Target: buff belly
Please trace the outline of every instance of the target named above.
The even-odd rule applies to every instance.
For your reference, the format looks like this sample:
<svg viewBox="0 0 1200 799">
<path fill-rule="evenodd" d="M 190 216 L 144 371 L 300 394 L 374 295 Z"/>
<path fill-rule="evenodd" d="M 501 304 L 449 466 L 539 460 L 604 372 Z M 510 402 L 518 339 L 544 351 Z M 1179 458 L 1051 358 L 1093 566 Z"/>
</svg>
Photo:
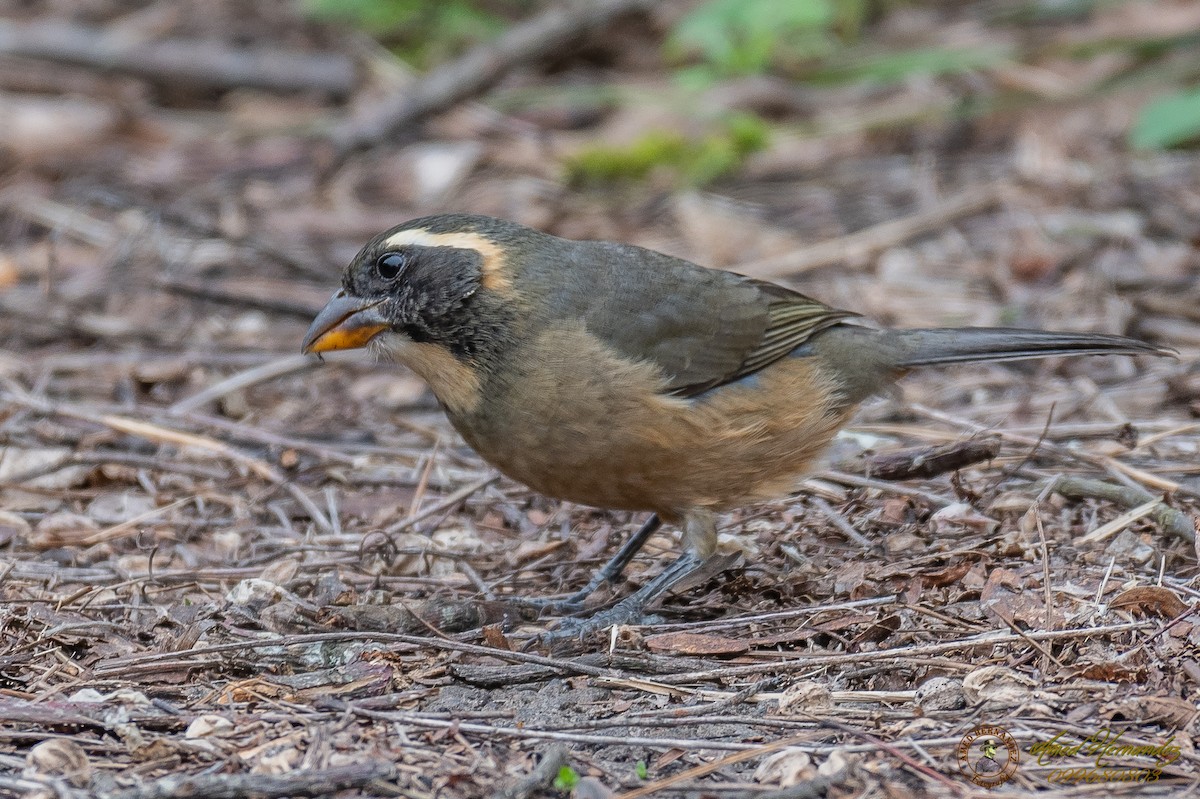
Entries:
<svg viewBox="0 0 1200 799">
<path fill-rule="evenodd" d="M 790 490 L 832 438 L 849 411 L 839 400 L 836 383 L 821 372 L 819 357 L 786 357 L 743 380 L 713 389 L 693 399 L 664 394 L 661 373 L 650 364 L 623 359 L 581 331 L 560 331 L 533 342 L 523 362 L 533 365 L 527 370 L 511 370 L 508 384 L 489 383 L 483 390 L 493 396 L 468 413 L 449 412 L 452 422 L 472 447 L 505 474 L 548 496 L 603 508 L 651 511 L 675 520 L 691 509 L 723 510 L 755 499 L 777 496 Z"/>
</svg>

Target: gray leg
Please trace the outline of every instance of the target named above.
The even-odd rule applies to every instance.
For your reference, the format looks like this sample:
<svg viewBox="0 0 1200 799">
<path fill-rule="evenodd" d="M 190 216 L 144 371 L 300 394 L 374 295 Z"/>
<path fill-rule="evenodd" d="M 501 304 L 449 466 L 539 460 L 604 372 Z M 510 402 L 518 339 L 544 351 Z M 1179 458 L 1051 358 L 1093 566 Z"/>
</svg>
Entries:
<svg viewBox="0 0 1200 799">
<path fill-rule="evenodd" d="M 700 568 L 715 552 L 717 539 L 715 515 L 707 511 L 694 511 L 685 518 L 684 528 L 686 551 L 660 574 L 635 592 L 610 608 L 580 619 L 565 619 L 557 629 L 543 637 L 547 640 L 577 638 L 616 625 L 642 622 L 646 607 L 658 599 L 680 581 Z"/>
<path fill-rule="evenodd" d="M 657 514 L 650 516 L 640 529 L 625 542 L 613 557 L 602 566 L 582 589 L 562 599 L 550 600 L 531 599 L 521 601 L 543 609 L 547 609 L 557 613 L 575 613 L 582 610 L 584 601 L 602 585 L 606 582 L 615 582 L 635 555 L 640 551 L 648 540 L 661 526 L 661 521 Z"/>
<path fill-rule="evenodd" d="M 616 625 L 638 623 L 643 619 L 646 606 L 661 597 L 675 584 L 702 566 L 706 560 L 690 550 L 682 555 L 656 577 L 635 592 L 612 607 L 583 618 L 565 618 L 558 628 L 542 636 L 545 641 L 560 640 L 570 638 L 581 638 L 587 635 Z"/>
</svg>

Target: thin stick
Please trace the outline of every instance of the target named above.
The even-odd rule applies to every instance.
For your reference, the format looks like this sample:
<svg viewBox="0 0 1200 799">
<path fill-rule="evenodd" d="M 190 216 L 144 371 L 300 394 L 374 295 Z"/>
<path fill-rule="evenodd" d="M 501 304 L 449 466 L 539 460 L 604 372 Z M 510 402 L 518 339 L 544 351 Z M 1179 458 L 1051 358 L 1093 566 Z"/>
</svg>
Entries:
<svg viewBox="0 0 1200 799">
<path fill-rule="evenodd" d="M 331 532 L 332 526 L 312 500 L 297 486 L 291 483 L 267 462 L 244 453 L 229 445 L 213 439 L 113 414 L 98 414 L 76 406 L 42 400 L 23 393 L 9 391 L 0 393 L 0 398 L 45 413 L 65 416 L 102 425 L 114 430 L 157 443 L 181 447 L 191 447 L 210 452 L 239 464 L 257 476 L 285 490 L 297 501 L 322 531 Z"/>
<path fill-rule="evenodd" d="M 689 683 L 774 672 L 785 673 L 851 663 L 860 664 L 873 661 L 886 661 L 941 654 L 953 651 L 1020 642 L 1026 639 L 1021 635 L 990 632 L 969 638 L 923 645 L 844 654 L 800 657 L 793 660 L 722 668 L 665 675 L 659 678 L 660 682 L 671 684 Z M 1066 630 L 1027 632 L 1028 638 L 1039 641 L 1083 638 L 1144 628 L 1147 623 L 1136 622 Z"/>
<path fill-rule="evenodd" d="M 830 520 L 846 537 L 864 549 L 870 550 L 876 546 L 874 542 L 864 536 L 853 527 L 850 522 L 823 499 L 813 495 L 809 500 L 811 504 Z"/>
<path fill-rule="evenodd" d="M 825 241 L 785 254 L 737 265 L 735 271 L 757 278 L 772 278 L 795 274 L 837 264 L 866 264 L 871 256 L 929 231 L 938 229 L 955 219 L 984 211 L 1001 202 L 1008 187 L 1003 184 L 994 184 L 969 189 L 930 208 L 902 218 L 890 221 L 843 236 Z"/>
<path fill-rule="evenodd" d="M 155 517 L 192 502 L 196 497 L 188 496 L 163 506 L 149 510 L 129 519 L 99 531 L 83 539 L 81 543 L 88 546 L 112 540 L 121 536 L 143 522 Z"/>
<path fill-rule="evenodd" d="M 167 411 L 170 415 L 179 415 L 196 410 L 211 402 L 239 390 L 291 374 L 308 370 L 317 365 L 318 361 L 307 356 L 297 354 L 283 357 L 239 372 L 171 405 Z"/>
<path fill-rule="evenodd" d="M 193 38 L 149 39 L 99 27 L 43 21 L 28 23 L 1 21 L 0 26 L 0 53 L 71 64 L 102 71 L 129 75 L 174 86 L 185 85 L 214 89 L 251 88 L 283 92 L 316 91 L 345 96 L 353 89 L 356 78 L 353 60 L 341 53 L 321 53 L 260 46 L 251 50 Z"/>
<path fill-rule="evenodd" d="M 747 749 L 729 756 L 690 768 L 671 776 L 654 781 L 633 790 L 618 795 L 615 799 L 639 799 L 661 790 L 714 772 L 724 767 L 772 753 L 788 747 L 810 742 L 812 738 L 811 733 L 804 733 Z"/>
<path fill-rule="evenodd" d="M 1159 504 L 1158 500 L 1150 500 L 1122 514 L 1108 523 L 1075 540 L 1080 544 L 1088 544 L 1106 540 L 1134 522 L 1151 513 Z"/>
<path fill-rule="evenodd" d="M 455 719 L 434 719 L 407 713 L 368 710 L 351 705 L 349 709 L 352 713 L 383 721 L 416 726 L 479 733 L 487 735 L 608 745 L 635 746 L 645 746 L 665 749 L 676 748 L 687 750 L 748 751 L 754 753 L 764 748 L 760 745 L 732 742 L 697 739 L 652 738 L 648 737 L 601 735 L 581 733 L 569 733 L 520 727 L 505 727 L 466 722 Z"/>
<path fill-rule="evenodd" d="M 442 64 L 413 84 L 407 85 L 390 97 L 377 103 L 371 118 L 348 122 L 332 134 L 335 168 L 353 151 L 389 141 L 396 133 L 481 92 L 494 84 L 519 65 L 536 61 L 557 52 L 570 42 L 602 30 L 622 15 L 654 8 L 652 0 L 587 0 L 563 6 L 552 6 L 528 20 L 510 28 L 493 41 L 472 49 L 459 58 Z"/>
<path fill-rule="evenodd" d="M 430 506 L 415 514 L 409 516 L 385 529 L 386 533 L 390 534 L 402 531 L 433 515 L 452 508 L 472 495 L 499 479 L 499 475 L 490 475 L 460 489 L 441 501 Z"/>
</svg>

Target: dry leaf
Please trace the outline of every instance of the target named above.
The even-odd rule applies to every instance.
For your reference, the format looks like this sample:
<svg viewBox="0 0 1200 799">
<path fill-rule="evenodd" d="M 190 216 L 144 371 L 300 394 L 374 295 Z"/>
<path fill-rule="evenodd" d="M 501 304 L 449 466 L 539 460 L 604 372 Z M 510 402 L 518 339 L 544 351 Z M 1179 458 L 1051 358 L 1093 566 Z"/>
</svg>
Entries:
<svg viewBox="0 0 1200 799">
<path fill-rule="evenodd" d="M 889 637 L 900 628 L 902 622 L 900 616 L 896 614 L 891 614 L 879 619 L 865 629 L 854 638 L 855 643 L 877 643 Z"/>
<path fill-rule="evenodd" d="M 1022 589 L 1022 582 L 1019 576 L 1010 570 L 1002 568 L 995 568 L 989 573 L 986 582 L 981 590 L 980 603 L 986 606 L 1009 594 L 1009 588 L 1012 592 L 1019 593 Z"/>
<path fill-rule="evenodd" d="M 1183 730 L 1190 725 L 1200 712 L 1194 702 L 1175 697 L 1163 696 L 1135 696 L 1126 700 L 1115 703 L 1105 709 L 1104 715 L 1109 719 L 1119 716 L 1128 721 L 1140 724 L 1154 723 L 1170 730 Z"/>
<path fill-rule="evenodd" d="M 845 770 L 849 763 L 849 759 L 846 753 L 839 749 L 835 749 L 819 767 L 818 772 L 819 776 L 833 777 Z"/>
<path fill-rule="evenodd" d="M 779 713 L 803 713 L 824 712 L 832 709 L 834 705 L 830 689 L 823 684 L 813 681 L 801 681 L 791 684 L 784 690 L 779 702 Z"/>
<path fill-rule="evenodd" d="M 300 568 L 300 560 L 295 557 L 287 557 L 274 562 L 265 567 L 259 576 L 259 580 L 279 585 L 284 585 L 294 579 Z"/>
<path fill-rule="evenodd" d="M 428 391 L 426 384 L 415 376 L 403 373 L 380 372 L 358 378 L 349 385 L 348 390 L 351 396 L 360 401 L 379 405 L 388 410 L 401 410 L 417 406 Z"/>
<path fill-rule="evenodd" d="M 1084 679 L 1106 682 L 1142 682 L 1145 678 L 1145 670 L 1127 667 L 1116 663 L 1108 662 L 1089 663 L 1076 672 L 1078 676 Z"/>
<path fill-rule="evenodd" d="M 280 586 L 272 582 L 258 578 L 251 578 L 238 582 L 227 594 L 225 600 L 235 605 L 248 605 L 254 603 L 265 605 L 276 601 L 288 593 Z"/>
<path fill-rule="evenodd" d="M 8 254 L 0 254 L 0 289 L 8 288 L 16 284 L 20 278 L 20 271 L 16 260 Z"/>
<path fill-rule="evenodd" d="M 969 673 L 963 680 L 964 696 L 971 705 L 987 704 L 1011 707 L 1027 702 L 1031 696 L 1034 682 L 1024 675 L 1012 669 L 1001 666 L 985 666 Z"/>
<path fill-rule="evenodd" d="M 973 566 L 969 561 L 963 561 L 938 571 L 921 575 L 921 582 L 928 588 L 944 587 L 959 582 Z"/>
<path fill-rule="evenodd" d="M 29 544 L 32 548 L 41 550 L 69 546 L 80 545 L 82 541 L 99 531 L 99 526 L 89 518 L 75 513 L 61 512 L 45 516 L 36 526 L 29 539 Z"/>
<path fill-rule="evenodd" d="M 153 499 L 145 494 L 126 492 L 109 492 L 100 494 L 87 504 L 86 515 L 100 525 L 113 525 L 122 523 L 153 510 L 157 507 Z"/>
<path fill-rule="evenodd" d="M 596 777 L 587 776 L 580 779 L 571 792 L 571 799 L 611 799 L 615 794 Z"/>
<path fill-rule="evenodd" d="M 1126 610 L 1136 615 L 1152 615 L 1171 620 L 1187 613 L 1189 608 L 1173 591 L 1161 586 L 1142 586 L 1126 590 L 1110 601 L 1109 605 L 1111 609 Z"/>
<path fill-rule="evenodd" d="M 494 649 L 506 651 L 511 651 L 512 647 L 504 633 L 501 625 L 497 624 L 490 624 L 482 627 L 482 632 L 485 645 Z"/>
<path fill-rule="evenodd" d="M 673 747 L 665 751 L 657 757 L 652 766 L 653 771 L 658 771 L 667 765 L 676 761 L 688 753 L 687 751 L 682 749 Z"/>
<path fill-rule="evenodd" d="M 24 518 L 17 514 L 8 511 L 0 510 L 0 547 L 5 547 L 15 540 L 22 540 L 28 538 L 32 530 L 31 526 Z"/>
<path fill-rule="evenodd" d="M 654 634 L 645 639 L 646 646 L 653 652 L 692 655 L 704 655 L 727 656 L 741 654 L 749 650 L 749 645 L 746 641 L 709 634 L 682 632 Z"/>
<path fill-rule="evenodd" d="M 303 755 L 296 747 L 288 746 L 276 752 L 265 755 L 258 759 L 251 773 L 277 775 L 286 774 L 294 770 L 301 762 Z"/>
<path fill-rule="evenodd" d="M 860 561 L 853 561 L 844 565 L 838 569 L 835 577 L 834 592 L 840 594 L 851 594 L 862 585 L 865 579 L 865 564 Z"/>
<path fill-rule="evenodd" d="M 57 447 L 35 448 L 19 448 L 11 447 L 0 448 L 0 482 L 10 482 L 23 475 L 30 474 L 58 465 L 73 453 L 70 449 Z M 41 474 L 23 483 L 31 487 L 49 489 L 64 489 L 76 487 L 83 483 L 89 471 L 89 466 L 71 465 Z"/>
<path fill-rule="evenodd" d="M 970 505 L 961 502 L 951 504 L 935 512 L 930 518 L 934 531 L 939 534 L 946 534 L 964 529 L 981 532 L 992 532 L 1000 525 L 996 519 L 981 514 Z"/>
<path fill-rule="evenodd" d="M 204 714 L 191 721 L 184 734 L 185 739 L 194 739 L 218 736 L 224 736 L 232 733 L 235 727 L 234 722 L 227 718 L 216 714 Z"/>
<path fill-rule="evenodd" d="M 84 98 L 43 97 L 6 92 L 0 99 L 0 117 L 6 120 L 0 128 L 0 146 L 24 158 L 35 159 L 61 155 L 64 151 L 90 149 L 113 131 L 122 118 L 112 104 Z"/>
<path fill-rule="evenodd" d="M 788 788 L 810 780 L 817 774 L 808 753 L 795 748 L 788 748 L 766 757 L 754 772 L 754 778 L 757 782 L 777 785 L 782 788 Z"/>
<path fill-rule="evenodd" d="M 74 786 L 81 787 L 85 786 L 90 782 L 92 769 L 87 756 L 81 747 L 73 741 L 66 739 L 50 739 L 41 742 L 32 747 L 26 757 L 28 769 L 37 774 L 56 776 L 61 776 Z"/>
</svg>

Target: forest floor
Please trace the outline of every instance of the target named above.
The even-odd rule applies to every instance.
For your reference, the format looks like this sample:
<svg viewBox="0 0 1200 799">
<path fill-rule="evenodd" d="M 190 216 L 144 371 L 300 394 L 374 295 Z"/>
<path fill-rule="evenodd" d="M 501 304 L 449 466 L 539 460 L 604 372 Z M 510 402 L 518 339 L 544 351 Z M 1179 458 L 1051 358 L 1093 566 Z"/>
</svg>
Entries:
<svg viewBox="0 0 1200 799">
<path fill-rule="evenodd" d="M 1126 135 L 1146 100 L 1197 68 L 1195 50 L 1086 49 L 1090 42 L 1168 42 L 1200 32 L 1200 7 L 1191 2 L 1105 3 L 1080 16 L 1034 21 L 992 13 L 1004 3 L 906 3 L 861 34 L 873 44 L 1007 48 L 1009 55 L 976 69 L 894 82 L 807 87 L 763 76 L 726 80 L 686 96 L 660 52 L 679 8 L 615 19 L 581 46 L 519 50 L 489 88 L 437 94 L 361 35 L 301 16 L 294 2 L 34 2 L 0 5 L 0 524 L 0 795 L 147 798 L 173 796 L 635 797 L 972 796 L 1001 768 L 996 795 L 1184 796 L 1200 787 L 1200 587 L 1194 531 L 1200 499 L 1200 153 L 1130 150 Z M 1092 358 L 921 371 L 863 409 L 796 494 L 721 517 L 725 565 L 654 607 L 662 621 L 550 649 L 536 639 L 559 620 L 523 612 L 509 600 L 575 591 L 643 518 L 554 502 L 498 475 L 458 439 L 417 377 L 359 352 L 318 360 L 297 352 L 306 327 L 359 247 L 375 233 L 409 218 L 452 209 L 501 216 L 566 237 L 619 240 L 778 281 L 886 326 L 1005 325 L 1125 333 L 1178 349 L 1179 358 Z M 648 131 L 692 131 L 734 111 L 769 120 L 768 143 L 703 185 L 669 169 L 598 186 L 570 170 L 594 143 L 629 144 Z M 602 606 L 655 576 L 678 552 L 678 531 L 665 528 L 595 604 Z M 369 135 L 371 122 L 401 88 L 431 105 L 388 136 Z M 991 768 L 971 733 L 982 724 L 1004 743 Z M 133 45 L 134 56 L 114 64 L 99 30 Z M 240 47 L 269 48 L 280 63 L 238 61 Z M 359 135 L 368 146 L 344 155 L 330 145 Z M 886 463 L 917 470 L 905 480 L 883 480 Z M 933 446 L 951 465 L 920 474 Z"/>
</svg>

